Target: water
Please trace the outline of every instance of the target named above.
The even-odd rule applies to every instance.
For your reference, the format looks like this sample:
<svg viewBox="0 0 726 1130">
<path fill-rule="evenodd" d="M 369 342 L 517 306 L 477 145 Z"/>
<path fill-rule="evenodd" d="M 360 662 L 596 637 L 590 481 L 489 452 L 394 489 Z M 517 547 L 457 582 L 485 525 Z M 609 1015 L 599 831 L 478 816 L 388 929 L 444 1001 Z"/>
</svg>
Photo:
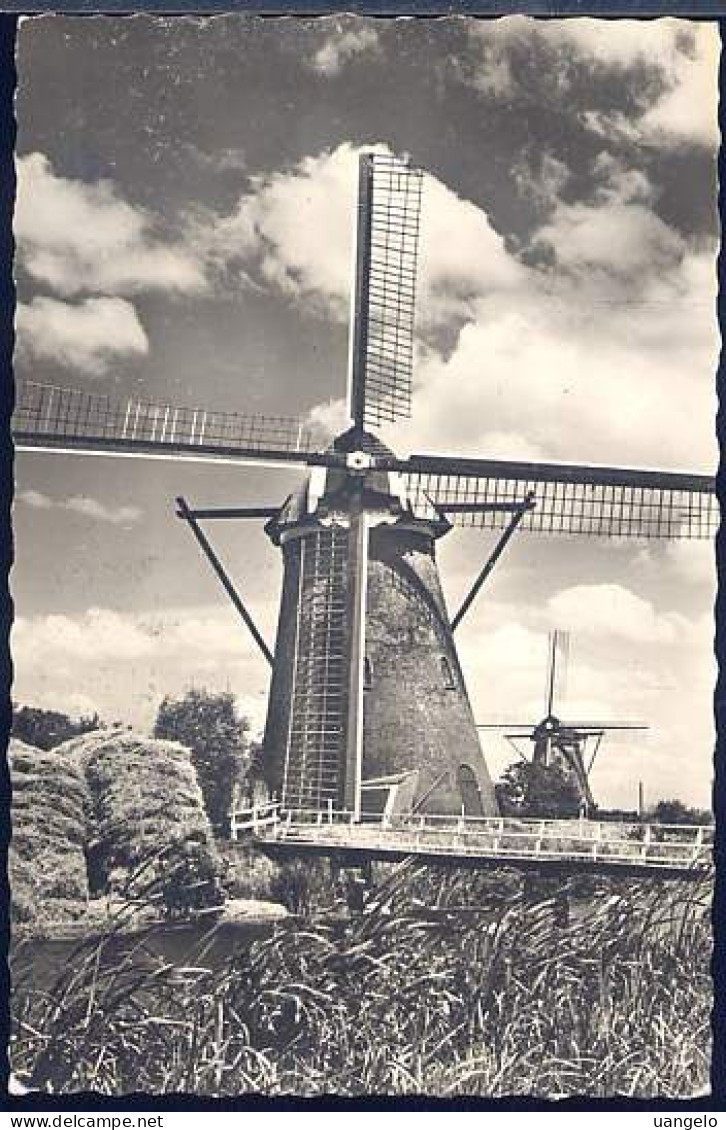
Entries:
<svg viewBox="0 0 726 1130">
<path fill-rule="evenodd" d="M 248 948 L 255 939 L 267 936 L 284 923 L 279 920 L 265 920 L 208 922 L 176 924 L 163 924 L 113 936 L 105 946 L 104 965 L 118 964 L 136 947 L 133 963 L 152 968 L 161 960 L 180 966 L 192 966 L 213 969 L 223 966 L 235 953 Z M 48 990 L 69 965 L 80 947 L 87 946 L 92 938 L 101 935 L 90 935 L 86 938 L 36 938 L 11 947 L 10 962 L 12 980 L 15 989 Z"/>
</svg>

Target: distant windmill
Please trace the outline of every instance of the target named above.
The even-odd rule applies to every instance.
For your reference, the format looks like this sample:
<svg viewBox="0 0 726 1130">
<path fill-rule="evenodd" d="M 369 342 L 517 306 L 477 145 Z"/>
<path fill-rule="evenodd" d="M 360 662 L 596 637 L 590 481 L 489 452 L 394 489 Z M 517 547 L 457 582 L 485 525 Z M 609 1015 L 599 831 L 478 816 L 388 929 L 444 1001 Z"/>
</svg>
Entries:
<svg viewBox="0 0 726 1130">
<path fill-rule="evenodd" d="M 506 739 L 524 760 L 528 760 L 517 743 L 524 741 L 532 744 L 532 762 L 543 767 L 558 766 L 575 780 L 584 812 L 589 815 L 596 807 L 590 784 L 590 776 L 602 741 L 606 734 L 616 731 L 646 731 L 648 726 L 640 722 L 564 721 L 555 707 L 556 702 L 562 703 L 569 661 L 569 633 L 555 630 L 549 636 L 547 669 L 545 682 L 544 717 L 537 723 L 478 724 L 480 730 L 502 730 Z"/>
<path fill-rule="evenodd" d="M 396 456 L 369 428 L 408 416 L 411 407 L 415 288 L 422 173 L 405 161 L 377 153 L 360 157 L 354 285 L 349 353 L 348 404 L 351 426 L 322 452 L 299 421 L 188 409 L 136 401 L 116 403 L 98 395 L 31 384 L 19 388 L 14 426 L 16 448 L 244 464 L 297 466 L 308 470 L 297 491 L 281 505 L 195 510 L 178 498 L 178 514 L 186 521 L 273 670 L 262 758 L 266 780 L 287 809 L 314 812 L 343 807 L 359 819 L 364 809 L 486 815 L 498 812 L 494 790 L 481 750 L 454 640 L 454 631 L 516 528 L 547 534 L 634 537 L 711 537 L 718 519 L 712 478 L 702 475 L 429 455 Z M 266 644 L 201 527 L 202 519 L 267 519 L 266 532 L 282 552 L 284 572 L 275 652 Z M 435 559 L 435 544 L 455 522 L 504 531 L 458 614 L 449 619 Z M 451 389 L 451 412 L 456 413 L 456 388 Z"/>
</svg>

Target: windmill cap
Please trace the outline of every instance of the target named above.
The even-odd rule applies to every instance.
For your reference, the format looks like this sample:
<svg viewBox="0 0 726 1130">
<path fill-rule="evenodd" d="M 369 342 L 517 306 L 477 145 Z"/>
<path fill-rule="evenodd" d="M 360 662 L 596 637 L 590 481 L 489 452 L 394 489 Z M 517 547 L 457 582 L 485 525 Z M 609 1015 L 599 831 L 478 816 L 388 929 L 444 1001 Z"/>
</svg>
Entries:
<svg viewBox="0 0 726 1130">
<path fill-rule="evenodd" d="M 382 457 L 395 458 L 394 453 L 372 432 L 354 426 L 337 436 L 327 449 L 328 452 L 349 453 L 360 451 L 370 455 Z"/>
</svg>

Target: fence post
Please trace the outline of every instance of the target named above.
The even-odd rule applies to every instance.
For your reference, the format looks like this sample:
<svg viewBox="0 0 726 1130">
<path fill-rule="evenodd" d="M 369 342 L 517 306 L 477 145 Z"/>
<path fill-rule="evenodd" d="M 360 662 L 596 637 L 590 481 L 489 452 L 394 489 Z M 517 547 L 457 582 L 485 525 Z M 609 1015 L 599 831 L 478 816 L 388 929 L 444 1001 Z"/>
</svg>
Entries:
<svg viewBox="0 0 726 1130">
<path fill-rule="evenodd" d="M 694 844 L 693 855 L 693 859 L 692 861 L 694 865 L 698 862 L 703 846 L 704 825 L 700 825 L 697 830 Z"/>
</svg>

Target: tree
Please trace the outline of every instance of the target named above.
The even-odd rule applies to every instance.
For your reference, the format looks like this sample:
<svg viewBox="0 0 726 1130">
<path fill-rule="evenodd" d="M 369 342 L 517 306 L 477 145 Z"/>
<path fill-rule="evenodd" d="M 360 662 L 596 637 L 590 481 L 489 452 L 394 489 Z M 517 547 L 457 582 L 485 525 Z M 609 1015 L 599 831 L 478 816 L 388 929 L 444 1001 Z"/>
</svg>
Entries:
<svg viewBox="0 0 726 1130">
<path fill-rule="evenodd" d="M 647 816 L 650 821 L 663 824 L 709 824 L 713 822 L 713 815 L 708 811 L 690 807 L 675 798 L 660 801 L 651 810 Z"/>
<path fill-rule="evenodd" d="M 229 815 L 236 783 L 242 779 L 248 770 L 250 758 L 249 725 L 246 719 L 237 715 L 234 696 L 231 692 L 210 692 L 202 688 L 193 688 L 179 699 L 165 698 L 159 706 L 154 733 L 156 737 L 174 740 L 190 749 L 209 820 L 216 831 L 226 833 L 229 826 Z"/>
<path fill-rule="evenodd" d="M 76 720 L 61 712 L 29 706 L 18 706 L 14 704 L 11 730 L 12 736 L 36 748 L 46 751 L 53 749 L 73 737 L 102 728 L 102 724 L 97 714 L 81 717 Z"/>
<path fill-rule="evenodd" d="M 507 768 L 501 780 L 496 786 L 496 794 L 503 814 L 511 816 L 553 818 L 570 818 L 579 815 L 581 801 L 580 794 L 576 781 L 558 765 L 544 766 L 530 762 L 520 762 Z"/>
</svg>

